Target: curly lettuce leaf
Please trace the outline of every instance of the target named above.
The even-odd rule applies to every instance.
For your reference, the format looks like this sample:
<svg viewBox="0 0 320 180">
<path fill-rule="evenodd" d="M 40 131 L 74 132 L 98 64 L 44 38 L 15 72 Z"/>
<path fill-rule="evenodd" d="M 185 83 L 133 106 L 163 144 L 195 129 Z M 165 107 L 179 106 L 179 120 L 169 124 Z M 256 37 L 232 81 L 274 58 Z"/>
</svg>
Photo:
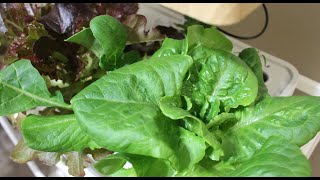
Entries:
<svg viewBox="0 0 320 180">
<path fill-rule="evenodd" d="M 206 122 L 210 122 L 219 112 L 228 112 L 232 108 L 236 108 L 239 106 L 246 106 L 252 103 L 256 99 L 258 88 L 258 84 L 256 76 L 246 64 L 239 58 L 231 53 L 221 50 L 215 50 L 206 48 L 202 46 L 199 46 L 188 53 L 193 57 L 195 62 L 193 67 L 190 70 L 190 76 L 184 84 L 183 90 L 183 94 L 191 99 L 194 105 L 193 113 L 198 116 Z"/>
<path fill-rule="evenodd" d="M 214 153 L 212 157 L 212 159 L 217 160 L 221 159 L 219 158 L 224 155 L 223 151 L 221 147 L 221 142 L 219 142 L 215 134 L 209 131 L 203 121 L 194 116 L 189 112 L 181 108 L 182 106 L 181 97 L 179 96 L 166 96 L 162 98 L 161 97 L 159 104 L 159 106 L 163 114 L 171 119 L 176 120 L 183 119 L 185 128 L 195 133 L 199 136 L 203 138 L 210 146 L 214 148 Z"/>
<path fill-rule="evenodd" d="M 43 25 L 34 20 L 33 21 L 24 26 L 23 33 L 20 37 L 15 38 L 11 41 L 10 42 L 8 46 L 7 51 L 4 57 L 4 62 L 5 60 L 6 64 L 10 64 L 15 61 L 22 58 L 26 58 L 31 60 L 31 61 L 35 63 L 40 60 L 39 59 L 33 51 L 33 46 L 37 40 L 44 36 L 48 36 L 48 32 L 45 30 Z"/>
<path fill-rule="evenodd" d="M 126 44 L 128 45 L 136 43 L 140 43 L 154 41 L 159 41 L 163 39 L 165 37 L 157 30 L 159 29 L 153 28 L 147 31 L 146 28 L 147 20 L 145 16 L 138 14 L 131 14 L 133 15 L 129 15 L 123 22 L 123 24 L 127 26 L 128 39 Z"/>
</svg>

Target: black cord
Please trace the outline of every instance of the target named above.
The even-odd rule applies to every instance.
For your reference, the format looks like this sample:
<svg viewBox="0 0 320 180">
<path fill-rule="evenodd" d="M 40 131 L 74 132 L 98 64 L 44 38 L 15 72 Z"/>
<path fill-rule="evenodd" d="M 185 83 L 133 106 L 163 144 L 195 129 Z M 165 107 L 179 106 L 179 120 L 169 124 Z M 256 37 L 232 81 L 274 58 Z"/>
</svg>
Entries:
<svg viewBox="0 0 320 180">
<path fill-rule="evenodd" d="M 247 36 L 247 37 L 235 35 L 225 31 L 225 30 L 222 29 L 218 27 L 216 28 L 218 29 L 222 32 L 230 36 L 235 38 L 247 40 L 250 39 L 254 39 L 260 36 L 266 31 L 269 21 L 269 17 L 268 10 L 265 4 L 262 4 L 265 14 L 265 21 L 264 26 L 261 31 L 257 34 L 252 36 Z"/>
</svg>

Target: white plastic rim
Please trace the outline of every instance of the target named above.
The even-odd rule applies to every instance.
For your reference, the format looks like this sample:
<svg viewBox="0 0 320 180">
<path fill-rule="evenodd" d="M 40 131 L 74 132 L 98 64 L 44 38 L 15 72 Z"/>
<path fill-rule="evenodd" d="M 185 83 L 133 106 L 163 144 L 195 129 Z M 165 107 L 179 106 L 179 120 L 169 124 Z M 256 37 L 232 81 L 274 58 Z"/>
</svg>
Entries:
<svg viewBox="0 0 320 180">
<path fill-rule="evenodd" d="M 299 77 L 300 76 L 298 70 L 291 64 L 281 59 L 263 51 L 259 50 L 259 54 L 265 56 L 267 63 L 273 63 L 282 68 L 282 71 L 285 70 L 291 75 L 287 76 L 291 79 L 285 79 L 285 87 L 273 95 L 278 96 L 289 96 L 293 95 L 295 89 L 298 83 Z M 246 48 L 253 47 L 227 35 L 226 36 L 232 41 L 235 50 L 241 50 Z M 272 78 L 274 77 L 278 77 L 277 81 L 278 80 L 281 79 L 284 74 L 281 74 L 281 72 L 274 72 L 271 68 L 272 74 L 270 74 L 271 72 L 269 72 L 268 76 Z M 269 82 L 271 81 L 265 83 L 269 90 L 272 89 L 277 88 L 271 86 L 275 86 Z M 267 68 L 263 67 L 264 72 L 268 73 L 269 70 Z M 277 80 L 271 79 L 275 82 Z"/>
<path fill-rule="evenodd" d="M 316 96 L 320 96 L 320 83 L 309 78 L 305 76 L 301 75 L 300 74 L 298 83 L 297 88 L 298 89 L 303 92 L 309 95 Z"/>
<path fill-rule="evenodd" d="M 297 87 L 297 89 L 309 95 L 316 96 L 320 96 L 320 83 L 311 79 L 305 76 L 301 75 L 300 75 Z M 310 158 L 315 149 L 319 143 L 320 141 L 320 133 L 318 133 L 311 141 L 302 147 L 302 151 L 305 153 L 308 158 Z"/>
</svg>

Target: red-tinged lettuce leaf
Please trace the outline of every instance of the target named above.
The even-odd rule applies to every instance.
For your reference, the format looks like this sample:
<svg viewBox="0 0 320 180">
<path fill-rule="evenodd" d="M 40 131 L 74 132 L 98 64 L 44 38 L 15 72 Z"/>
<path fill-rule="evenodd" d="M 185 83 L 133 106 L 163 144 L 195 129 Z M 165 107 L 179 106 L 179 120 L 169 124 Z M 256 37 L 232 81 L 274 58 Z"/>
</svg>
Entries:
<svg viewBox="0 0 320 180">
<path fill-rule="evenodd" d="M 6 64 L 10 64 L 19 59 L 19 54 L 18 52 L 25 50 L 26 46 L 26 38 L 25 34 L 21 34 L 20 36 L 16 38 L 12 41 L 10 43 L 7 48 L 6 55 L 5 53 L 4 59 L 4 63 Z M 33 59 L 32 57 L 31 59 Z"/>
<path fill-rule="evenodd" d="M 120 21 L 122 21 L 127 18 L 128 15 L 136 14 L 139 8 L 137 3 L 57 3 L 51 10 L 48 14 L 40 18 L 39 17 L 39 22 L 43 23 L 47 29 L 54 32 L 58 36 L 65 34 L 70 36 L 82 30 L 83 27 L 89 27 L 89 23 L 92 18 L 99 15 L 105 15 L 107 14 L 114 17 Z"/>
<path fill-rule="evenodd" d="M 88 26 L 89 20 L 98 14 L 94 11 L 94 4 L 90 3 L 57 3 L 48 14 L 40 18 L 38 21 L 45 25 L 45 27 L 49 30 L 51 30 L 59 35 L 64 34 L 66 34 L 71 35 L 80 30 L 83 26 Z"/>
<path fill-rule="evenodd" d="M 12 36 L 13 37 L 18 36 L 23 33 L 23 28 L 34 19 L 34 15 L 29 3 L 2 3 L 0 6 L 0 11 L 3 21 L 5 28 L 0 28 L 5 30 L 1 32 L 6 32 L 8 36 Z"/>
<path fill-rule="evenodd" d="M 27 41 L 28 45 L 33 45 L 33 43 L 41 37 L 43 36 L 47 36 L 48 34 L 49 33 L 45 30 L 44 26 L 36 21 L 33 21 L 27 25 L 24 29 L 24 33 L 28 35 L 27 37 Z"/>
<path fill-rule="evenodd" d="M 8 42 L 8 37 L 5 41 L 5 44 L 3 48 L 5 48 L 5 54 L 3 62 L 5 64 L 10 64 L 14 62 L 19 59 L 28 59 L 32 61 L 34 63 L 38 63 L 41 59 L 34 54 L 33 51 L 33 46 L 34 44 L 40 37 L 49 35 L 48 34 L 48 33 L 44 28 L 44 26 L 36 21 L 32 21 L 32 22 L 28 24 L 24 27 L 23 32 L 20 36 L 13 39 L 12 41 Z"/>
<path fill-rule="evenodd" d="M 68 7 L 68 6 L 69 5 L 60 3 L 53 7 L 53 8 L 50 12 L 50 13 L 45 16 L 41 17 L 38 21 L 45 25 L 46 28 L 54 31 L 59 34 L 63 34 L 71 30 L 72 24 L 73 26 L 75 12 L 71 11 L 74 9 Z"/>
<path fill-rule="evenodd" d="M 155 41 L 160 41 L 165 38 L 164 37 L 156 28 L 153 28 L 149 30 L 146 29 L 147 20 L 145 16 L 138 14 L 133 14 L 129 16 L 122 22 L 128 27 L 128 36 L 127 45 L 130 44 L 146 42 Z"/>
<path fill-rule="evenodd" d="M 43 25 L 35 21 L 30 22 L 32 23 L 27 24 L 24 28 L 24 32 L 18 37 L 13 40 L 10 44 L 8 48 L 7 55 L 6 53 L 5 60 L 6 64 L 9 64 L 13 62 L 18 59 L 26 58 L 31 60 L 32 62 L 36 62 L 40 60 L 33 52 L 33 46 L 34 44 L 40 37 L 49 35 L 47 34 L 49 33 L 45 30 Z"/>
<path fill-rule="evenodd" d="M 64 82 L 70 84 L 75 81 L 76 81 L 77 75 L 83 68 L 82 62 L 78 59 L 76 55 L 79 49 L 78 45 L 66 42 L 61 39 L 55 39 L 48 36 L 43 36 L 34 43 L 33 47 L 33 51 L 37 58 L 37 61 L 32 61 L 32 63 L 36 69 L 38 69 L 41 75 L 48 75 L 52 79 L 56 80 L 60 79 Z"/>
<path fill-rule="evenodd" d="M 102 13 L 104 12 L 109 15 L 114 17 L 120 21 L 122 22 L 123 21 L 129 16 L 137 13 L 139 7 L 138 3 L 105 3 L 104 5 L 96 6 L 100 9 L 96 9 L 98 10 Z"/>
<path fill-rule="evenodd" d="M 67 10 L 73 13 L 73 14 L 80 13 L 81 15 L 74 16 L 74 25 L 71 29 L 76 31 L 78 27 L 81 28 L 85 24 L 89 24 L 89 19 L 93 16 L 91 11 L 89 12 L 85 10 L 94 5 L 92 4 L 69 4 L 55 5 L 47 4 L 40 7 L 36 5 L 31 6 L 31 10 L 38 21 L 33 20 L 29 23 L 27 23 L 22 27 L 23 31 L 19 32 L 21 34 L 13 33 L 17 29 L 11 29 L 16 27 L 20 28 L 17 24 L 11 25 L 9 22 L 9 31 L 0 37 L 1 46 L 0 47 L 1 54 L 5 54 L 3 60 L 1 57 L 0 68 L 7 64 L 10 64 L 19 59 L 29 59 L 34 67 L 39 71 L 42 76 L 46 76 L 52 80 L 60 80 L 68 84 L 72 84 L 82 79 L 87 79 L 89 74 L 96 69 L 93 65 L 89 70 L 83 74 L 79 74 L 82 70 L 86 69 L 85 62 L 81 56 L 81 54 L 87 53 L 80 48 L 80 50 L 78 45 L 64 42 L 64 35 L 60 35 L 51 29 L 40 23 L 42 18 L 40 17 L 48 17 L 50 12 L 54 12 L 54 7 L 59 6 L 68 8 Z M 24 15 L 28 12 L 24 10 L 21 5 L 10 3 L 7 6 L 1 5 L 2 18 L 6 21 L 11 19 L 3 15 L 9 14 L 9 9 L 23 10 Z M 49 88 L 51 92 L 58 90 L 55 88 Z"/>
<path fill-rule="evenodd" d="M 74 22 L 73 31 L 72 29 L 72 34 L 78 32 L 84 28 L 82 27 L 89 27 L 89 23 L 92 18 L 99 15 L 96 11 L 95 8 L 95 3 L 70 3 L 72 7 L 77 14 L 75 17 Z"/>
<path fill-rule="evenodd" d="M 177 30 L 177 29 L 170 26 L 171 27 L 168 27 L 159 25 L 154 28 L 157 29 L 160 33 L 160 34 L 164 35 L 169 38 L 178 39 L 184 39 L 185 37 L 184 33 L 181 31 Z"/>
<path fill-rule="evenodd" d="M 21 40 L 26 41 L 21 36 L 29 37 L 28 33 L 37 29 L 41 29 L 40 24 L 35 21 L 36 17 L 41 17 L 42 15 L 47 13 L 48 9 L 50 9 L 52 5 L 41 6 L 41 7 L 35 4 L 31 5 L 31 3 L 0 3 L 0 32 L 2 33 L 0 36 L 1 37 L 0 54 L 4 54 L 8 47 L 12 42 L 16 43 L 20 40 L 20 44 L 24 44 Z M 15 50 L 14 46 L 19 46 L 17 44 L 11 45 Z M 35 33 L 30 36 L 34 37 Z M 35 40 L 38 38 L 33 38 L 31 39 Z M 33 42 L 29 38 L 28 41 Z M 19 38 L 19 40 L 16 39 Z M 26 43 L 29 44 L 31 43 Z"/>
</svg>

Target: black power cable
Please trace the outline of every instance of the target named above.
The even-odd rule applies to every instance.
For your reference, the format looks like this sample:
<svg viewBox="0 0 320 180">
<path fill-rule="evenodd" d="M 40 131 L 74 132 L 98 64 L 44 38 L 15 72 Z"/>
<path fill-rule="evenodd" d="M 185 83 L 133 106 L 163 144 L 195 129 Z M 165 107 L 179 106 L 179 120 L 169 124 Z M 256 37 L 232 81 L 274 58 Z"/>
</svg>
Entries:
<svg viewBox="0 0 320 180">
<path fill-rule="evenodd" d="M 265 21 L 264 26 L 261 31 L 257 34 L 252 36 L 246 36 L 248 37 L 242 36 L 240 36 L 232 34 L 218 27 L 217 28 L 217 29 L 226 34 L 232 37 L 245 40 L 254 39 L 260 36 L 266 31 L 269 21 L 269 15 L 268 10 L 265 4 L 262 4 L 264 10 L 265 16 Z"/>
</svg>

